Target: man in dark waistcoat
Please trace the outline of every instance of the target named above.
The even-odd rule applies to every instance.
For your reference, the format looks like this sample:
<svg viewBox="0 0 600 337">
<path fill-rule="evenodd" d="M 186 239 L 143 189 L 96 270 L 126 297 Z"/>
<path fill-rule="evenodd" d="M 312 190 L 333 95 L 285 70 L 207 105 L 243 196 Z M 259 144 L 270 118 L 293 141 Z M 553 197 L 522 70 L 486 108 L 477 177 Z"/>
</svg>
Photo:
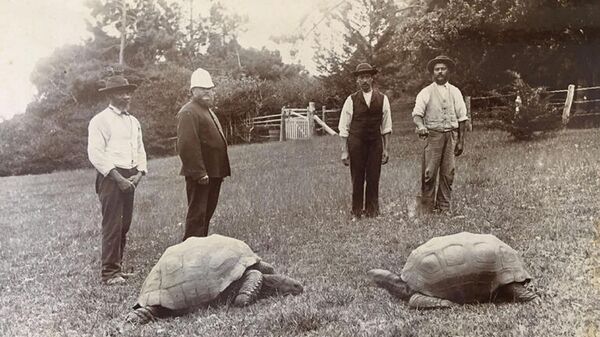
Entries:
<svg viewBox="0 0 600 337">
<path fill-rule="evenodd" d="M 227 149 L 227 143 L 218 119 L 211 109 L 214 103 L 214 85 L 210 75 L 206 70 L 199 68 L 192 74 L 190 88 L 192 99 L 181 108 L 177 115 L 178 122 L 177 133 L 177 150 L 182 163 L 180 175 L 185 176 L 188 207 L 185 226 L 184 240 L 191 236 L 204 237 L 208 235 L 209 223 L 217 205 L 223 178 L 230 175 L 230 167 Z"/>
<path fill-rule="evenodd" d="M 386 164 L 389 158 L 388 151 L 389 135 L 392 131 L 390 104 L 386 95 L 373 88 L 373 77 L 378 71 L 369 64 L 361 62 L 353 73 L 356 77 L 356 81 L 360 89 L 348 97 L 343 106 L 338 127 L 342 145 L 342 161 L 345 166 L 350 166 L 352 185 L 352 211 L 353 219 L 358 219 L 363 215 L 370 217 L 376 217 L 379 213 L 379 205 L 378 200 L 381 165 Z"/>
</svg>

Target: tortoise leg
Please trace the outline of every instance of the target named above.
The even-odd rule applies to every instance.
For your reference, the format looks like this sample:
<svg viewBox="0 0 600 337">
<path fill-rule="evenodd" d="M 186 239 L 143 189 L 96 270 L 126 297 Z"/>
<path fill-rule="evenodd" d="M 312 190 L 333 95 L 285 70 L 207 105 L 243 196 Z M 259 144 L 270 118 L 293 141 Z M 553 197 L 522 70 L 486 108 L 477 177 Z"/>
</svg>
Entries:
<svg viewBox="0 0 600 337">
<path fill-rule="evenodd" d="M 387 270 L 379 269 L 372 269 L 367 272 L 369 276 L 373 281 L 378 286 L 387 290 L 390 294 L 403 300 L 408 300 L 410 296 L 409 292 L 409 288 L 407 284 L 397 275 Z"/>
<path fill-rule="evenodd" d="M 264 261 L 261 261 L 259 262 L 253 266 L 253 269 L 255 269 L 259 271 L 263 274 L 275 274 L 275 272 L 274 267 L 270 264 Z"/>
<path fill-rule="evenodd" d="M 517 302 L 528 302 L 533 300 L 537 298 L 537 295 L 533 292 L 529 290 L 521 283 L 511 283 L 502 287 L 502 291 L 504 295 L 508 301 Z"/>
<path fill-rule="evenodd" d="M 261 290 L 263 281 L 263 275 L 260 271 L 252 269 L 248 269 L 243 275 L 241 281 L 241 286 L 233 303 L 235 306 L 242 307 L 249 305 L 255 302 Z"/>
<path fill-rule="evenodd" d="M 416 309 L 430 309 L 447 308 L 452 307 L 458 305 L 451 301 L 435 297 L 424 295 L 419 293 L 415 293 L 410 297 L 409 304 L 410 307 Z"/>
<path fill-rule="evenodd" d="M 140 325 L 145 324 L 151 321 L 155 321 L 159 315 L 160 308 L 153 306 L 146 306 L 142 307 L 140 306 L 135 309 L 127 315 L 126 320 L 127 323 L 136 324 Z"/>
</svg>

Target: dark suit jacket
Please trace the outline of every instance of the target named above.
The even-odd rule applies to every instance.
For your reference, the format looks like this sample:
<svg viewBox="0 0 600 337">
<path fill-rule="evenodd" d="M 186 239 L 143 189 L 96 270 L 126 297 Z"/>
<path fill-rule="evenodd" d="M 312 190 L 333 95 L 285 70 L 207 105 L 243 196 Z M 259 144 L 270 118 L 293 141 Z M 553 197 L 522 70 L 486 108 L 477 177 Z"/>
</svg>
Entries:
<svg viewBox="0 0 600 337">
<path fill-rule="evenodd" d="M 178 122 L 177 133 L 177 150 L 182 162 L 182 166 L 180 175 L 187 176 L 198 179 L 206 175 L 210 177 L 226 177 L 230 175 L 230 166 L 227 151 L 227 144 L 225 139 L 218 126 L 218 120 L 214 120 L 207 108 L 203 107 L 194 101 L 190 101 L 181 108 L 177 115 Z"/>
</svg>

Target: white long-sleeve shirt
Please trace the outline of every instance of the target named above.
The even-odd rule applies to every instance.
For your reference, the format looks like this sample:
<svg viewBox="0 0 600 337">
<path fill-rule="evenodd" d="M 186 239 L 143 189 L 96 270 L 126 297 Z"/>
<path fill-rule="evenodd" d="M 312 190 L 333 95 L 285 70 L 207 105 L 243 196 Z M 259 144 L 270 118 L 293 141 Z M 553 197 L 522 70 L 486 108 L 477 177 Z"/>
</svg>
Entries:
<svg viewBox="0 0 600 337">
<path fill-rule="evenodd" d="M 353 104 L 352 97 L 348 96 L 342 108 L 338 125 L 339 133 L 339 137 L 349 137 L 349 132 L 350 124 L 352 120 L 353 112 Z M 382 121 L 380 129 L 382 135 L 392 132 L 392 125 L 390 104 L 387 96 L 384 94 L 383 105 L 382 109 L 383 113 Z M 362 92 L 364 99 L 368 106 L 370 105 L 372 93 L 372 90 L 367 93 Z"/>
<path fill-rule="evenodd" d="M 110 105 L 106 109 L 99 113 L 91 119 L 88 128 L 88 157 L 93 166 L 105 177 L 114 168 L 119 168 L 130 169 L 135 167 L 143 173 L 147 173 L 147 160 L 142 137 L 141 127 L 139 121 L 132 115 L 124 113 L 114 106 Z"/>
</svg>

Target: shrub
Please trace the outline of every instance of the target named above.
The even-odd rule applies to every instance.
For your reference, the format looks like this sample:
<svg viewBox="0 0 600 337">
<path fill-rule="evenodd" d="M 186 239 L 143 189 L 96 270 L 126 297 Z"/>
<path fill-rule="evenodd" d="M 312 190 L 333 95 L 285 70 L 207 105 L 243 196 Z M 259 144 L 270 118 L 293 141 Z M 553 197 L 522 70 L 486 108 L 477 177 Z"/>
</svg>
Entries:
<svg viewBox="0 0 600 337">
<path fill-rule="evenodd" d="M 87 127 L 90 119 L 107 106 L 106 98 L 97 94 L 97 80 L 102 70 L 97 66 L 91 72 L 79 74 L 76 81 L 71 86 L 72 92 L 77 93 L 75 99 L 57 94 L 41 96 L 29 105 L 26 113 L 0 124 L 0 176 L 44 173 L 62 169 L 69 169 L 91 166 L 87 158 Z M 253 77 L 234 78 L 230 76 L 215 77 L 217 104 L 216 111 L 230 144 L 249 141 L 249 131 L 243 120 L 255 116 L 280 113 L 282 106 L 295 107 L 306 107 L 309 101 L 315 101 L 318 109 L 327 99 L 327 92 L 317 79 L 302 74 L 274 81 L 264 80 Z M 190 70 L 172 63 L 163 63 L 138 72 L 125 68 L 126 77 L 139 86 L 132 96 L 131 110 L 141 123 L 148 157 L 157 157 L 175 154 L 176 113 L 189 98 L 189 82 Z"/>
<path fill-rule="evenodd" d="M 513 108 L 502 110 L 501 119 L 503 123 L 501 128 L 509 132 L 516 140 L 531 140 L 537 135 L 560 129 L 562 126 L 561 114 L 559 108 L 550 104 L 551 95 L 547 93 L 545 88 L 532 88 L 515 72 L 510 72 L 514 78 L 512 86 L 514 91 L 522 101 L 518 109 Z"/>
<path fill-rule="evenodd" d="M 131 110 L 141 123 L 146 151 L 149 157 L 156 157 L 175 154 L 175 142 L 177 122 L 176 114 L 179 110 L 189 99 L 189 79 L 191 71 L 178 65 L 166 63 L 156 66 L 147 71 L 145 80 L 139 84 L 138 88 L 132 97 Z"/>
</svg>

